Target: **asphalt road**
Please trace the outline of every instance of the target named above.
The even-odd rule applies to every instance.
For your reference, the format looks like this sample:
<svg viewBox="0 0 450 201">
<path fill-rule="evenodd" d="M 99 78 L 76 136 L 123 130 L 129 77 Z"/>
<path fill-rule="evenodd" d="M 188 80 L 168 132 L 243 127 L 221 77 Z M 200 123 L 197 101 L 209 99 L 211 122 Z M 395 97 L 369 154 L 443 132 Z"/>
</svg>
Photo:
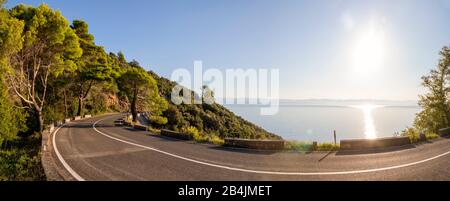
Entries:
<svg viewBox="0 0 450 201">
<path fill-rule="evenodd" d="M 442 139 L 413 146 L 397 148 L 393 150 L 381 150 L 370 152 L 325 152 L 315 153 L 275 152 L 259 152 L 242 149 L 226 148 L 214 145 L 182 141 L 163 137 L 134 129 L 114 126 L 114 120 L 124 115 L 117 114 L 97 117 L 69 123 L 54 133 L 54 145 L 57 149 L 53 154 L 61 167 L 72 175 L 72 180 L 181 180 L 185 181 L 238 180 L 366 180 L 450 180 L 450 139 Z"/>
</svg>

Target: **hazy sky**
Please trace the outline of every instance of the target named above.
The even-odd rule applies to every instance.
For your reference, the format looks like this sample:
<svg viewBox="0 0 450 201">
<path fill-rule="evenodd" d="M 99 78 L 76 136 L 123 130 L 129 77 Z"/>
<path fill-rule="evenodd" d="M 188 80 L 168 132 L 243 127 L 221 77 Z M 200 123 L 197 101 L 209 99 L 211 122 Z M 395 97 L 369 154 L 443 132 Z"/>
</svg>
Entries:
<svg viewBox="0 0 450 201">
<path fill-rule="evenodd" d="M 416 99 L 420 90 L 420 77 L 437 64 L 439 50 L 445 45 L 450 45 L 450 0 L 396 0 L 376 1 L 312 0 L 308 1 L 264 0 L 164 0 L 158 1 L 138 0 L 122 1 L 100 0 L 31 0 L 17 1 L 9 0 L 8 7 L 21 3 L 36 5 L 44 2 L 61 11 L 69 20 L 82 19 L 88 22 L 98 44 L 113 52 L 123 51 L 128 59 L 137 59 L 143 66 L 169 78 L 173 70 L 179 68 L 192 69 L 194 60 L 202 60 L 205 68 L 280 68 L 280 98 L 380 99 Z"/>
</svg>

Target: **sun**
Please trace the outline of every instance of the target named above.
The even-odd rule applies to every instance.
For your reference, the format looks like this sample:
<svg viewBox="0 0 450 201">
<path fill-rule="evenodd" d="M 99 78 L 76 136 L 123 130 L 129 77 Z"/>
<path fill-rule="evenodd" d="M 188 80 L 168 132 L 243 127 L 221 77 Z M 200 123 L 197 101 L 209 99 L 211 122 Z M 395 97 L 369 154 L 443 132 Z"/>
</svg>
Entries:
<svg viewBox="0 0 450 201">
<path fill-rule="evenodd" d="M 385 53 L 385 49 L 384 32 L 380 29 L 372 25 L 369 29 L 361 33 L 357 40 L 354 48 L 352 57 L 353 61 L 353 67 L 355 72 L 359 75 L 369 75 L 376 72 L 380 70 L 383 65 Z"/>
</svg>

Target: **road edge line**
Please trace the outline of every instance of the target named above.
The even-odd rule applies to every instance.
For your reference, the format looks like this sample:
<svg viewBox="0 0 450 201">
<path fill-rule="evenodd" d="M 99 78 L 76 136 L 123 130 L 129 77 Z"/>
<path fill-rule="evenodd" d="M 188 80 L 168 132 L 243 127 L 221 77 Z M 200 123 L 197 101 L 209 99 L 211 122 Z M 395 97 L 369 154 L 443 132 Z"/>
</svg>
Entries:
<svg viewBox="0 0 450 201">
<path fill-rule="evenodd" d="M 187 161 L 199 164 L 228 170 L 259 174 L 280 175 L 286 175 L 309 176 L 334 175 L 339 175 L 356 174 L 377 172 L 382 171 L 402 168 L 412 166 L 430 161 L 444 156 L 450 154 L 450 151 L 444 153 L 439 155 L 422 160 L 410 163 L 395 166 L 391 166 L 382 168 L 369 169 L 363 170 L 343 171 L 331 172 L 282 172 L 272 171 L 254 170 L 232 167 L 210 163 L 188 158 L 167 152 L 151 147 L 142 145 L 124 140 L 111 136 L 100 131 L 95 127 L 98 123 L 108 118 L 104 118 L 95 122 L 92 127 L 97 132 L 102 135 L 111 139 L 142 148 L 153 151 L 170 156 Z"/>
<path fill-rule="evenodd" d="M 85 181 L 85 179 L 83 178 L 70 167 L 64 159 L 60 153 L 56 145 L 56 136 L 58 132 L 64 125 L 58 127 L 53 134 L 52 139 L 53 148 L 57 156 L 57 157 L 62 164 L 65 169 L 78 181 Z"/>
</svg>

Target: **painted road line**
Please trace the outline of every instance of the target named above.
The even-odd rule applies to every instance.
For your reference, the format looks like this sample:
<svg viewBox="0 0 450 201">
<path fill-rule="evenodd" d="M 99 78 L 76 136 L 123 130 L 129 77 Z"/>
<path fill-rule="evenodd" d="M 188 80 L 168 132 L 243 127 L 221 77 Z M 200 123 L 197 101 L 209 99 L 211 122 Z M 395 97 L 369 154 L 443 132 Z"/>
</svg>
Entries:
<svg viewBox="0 0 450 201">
<path fill-rule="evenodd" d="M 412 166 L 431 161 L 436 159 L 450 154 L 450 151 L 444 153 L 436 156 L 415 162 L 400 165 L 381 168 L 360 170 L 348 171 L 326 172 L 290 172 L 268 171 L 255 170 L 239 168 L 209 163 L 188 158 L 174 154 L 151 147 L 142 145 L 127 141 L 111 136 L 100 131 L 96 128 L 96 124 L 108 118 L 104 118 L 97 121 L 93 125 L 93 129 L 100 134 L 111 139 L 131 145 L 153 151 L 170 156 L 187 161 L 207 166 L 229 170 L 242 172 L 259 174 L 280 175 L 316 176 L 327 175 L 341 175 L 354 174 L 369 173 L 389 170 L 402 168 Z"/>
<path fill-rule="evenodd" d="M 60 153 L 56 145 L 56 136 L 58 132 L 64 125 L 58 127 L 58 129 L 54 132 L 52 140 L 53 144 L 53 147 L 56 154 L 59 160 L 63 165 L 66 170 L 78 181 L 85 181 L 85 179 L 83 178 L 70 167 L 64 159 Z"/>
</svg>

